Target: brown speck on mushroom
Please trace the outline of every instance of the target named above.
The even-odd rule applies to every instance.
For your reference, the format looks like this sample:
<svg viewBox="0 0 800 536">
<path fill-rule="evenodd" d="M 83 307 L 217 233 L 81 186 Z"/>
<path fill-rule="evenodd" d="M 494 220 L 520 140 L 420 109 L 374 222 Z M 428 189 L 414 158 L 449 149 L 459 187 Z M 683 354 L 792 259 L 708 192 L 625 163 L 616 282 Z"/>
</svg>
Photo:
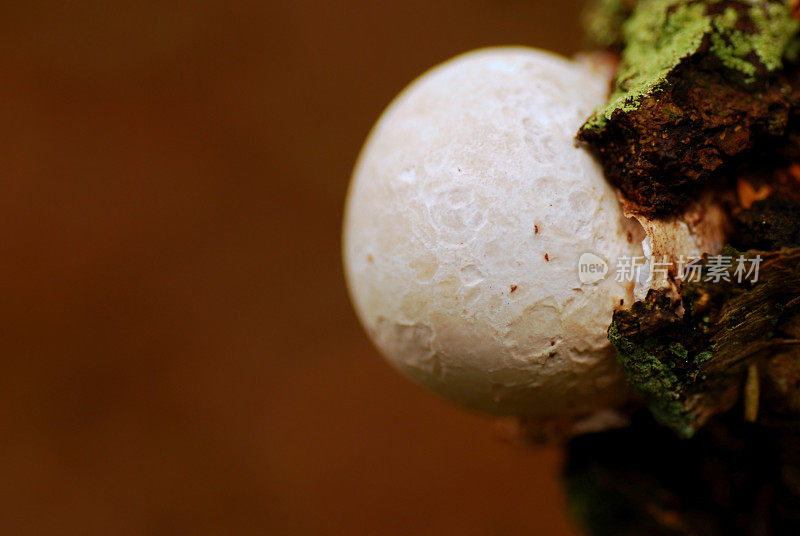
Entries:
<svg viewBox="0 0 800 536">
<path fill-rule="evenodd" d="M 367 260 L 369 263 L 373 263 L 374 261 L 374 257 L 370 254 L 367 255 Z"/>
<path fill-rule="evenodd" d="M 620 299 L 619 304 L 621 306 L 625 305 L 624 304 L 624 299 Z"/>
<path fill-rule="evenodd" d="M 631 232 L 629 230 L 627 233 L 627 239 L 628 243 L 632 243 L 633 241 L 633 236 Z"/>
<path fill-rule="evenodd" d="M 538 225 L 534 225 L 534 231 L 536 235 L 537 233 L 538 235 L 539 231 Z"/>
<path fill-rule="evenodd" d="M 550 343 L 551 346 L 553 346 L 557 343 L 556 342 L 555 340 L 551 340 Z"/>
<path fill-rule="evenodd" d="M 549 256 L 546 252 L 544 256 L 545 261 L 549 262 Z"/>
<path fill-rule="evenodd" d="M 517 285 L 513 284 L 511 285 L 510 286 L 510 292 L 513 293 L 518 288 Z"/>
</svg>

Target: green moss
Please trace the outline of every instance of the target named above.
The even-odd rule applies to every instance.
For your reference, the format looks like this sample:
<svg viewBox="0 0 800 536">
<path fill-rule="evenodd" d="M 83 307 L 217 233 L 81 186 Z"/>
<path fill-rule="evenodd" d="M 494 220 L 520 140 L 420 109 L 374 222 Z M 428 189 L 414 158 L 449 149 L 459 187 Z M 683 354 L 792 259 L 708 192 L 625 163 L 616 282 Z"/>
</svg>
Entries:
<svg viewBox="0 0 800 536">
<path fill-rule="evenodd" d="M 638 2 L 629 18 L 623 23 L 621 33 L 624 44 L 614 89 L 608 103 L 596 111 L 582 128 L 602 128 L 617 110 L 628 111 L 637 109 L 643 97 L 656 93 L 666 85 L 668 75 L 684 60 L 698 53 L 707 42 L 708 52 L 719 59 L 723 65 L 740 76 L 745 83 L 753 83 L 759 70 L 773 71 L 782 67 L 782 59 L 794 40 L 800 26 L 800 22 L 792 18 L 788 4 L 782 1 L 757 3 L 728 1 L 725 8 L 714 6 L 719 2 L 710 2 L 679 0 L 652 0 Z"/>
<path fill-rule="evenodd" d="M 699 366 L 711 360 L 713 356 L 712 351 L 708 350 L 699 353 L 694 359 L 695 364 Z"/>
<path fill-rule="evenodd" d="M 710 352 L 704 352 L 693 358 L 685 347 L 679 343 L 669 343 L 665 345 L 652 337 L 641 344 L 636 344 L 622 335 L 616 323 L 612 323 L 608 331 L 609 339 L 618 351 L 618 359 L 624 369 L 628 384 L 647 399 L 651 412 L 659 422 L 670 427 L 683 437 L 691 437 L 696 431 L 693 425 L 694 417 L 684 402 L 681 394 L 686 386 L 686 381 L 680 377 L 679 369 L 691 365 L 697 366 L 710 358 Z M 670 354 L 674 359 L 663 359 L 658 356 L 663 352 Z"/>
</svg>

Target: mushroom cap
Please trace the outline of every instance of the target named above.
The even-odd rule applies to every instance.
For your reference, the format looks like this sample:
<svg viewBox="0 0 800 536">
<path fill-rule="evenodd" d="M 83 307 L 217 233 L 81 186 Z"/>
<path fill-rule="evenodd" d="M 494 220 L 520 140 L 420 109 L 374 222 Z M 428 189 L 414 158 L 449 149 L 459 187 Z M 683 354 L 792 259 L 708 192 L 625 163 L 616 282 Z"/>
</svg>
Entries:
<svg viewBox="0 0 800 536">
<path fill-rule="evenodd" d="M 410 379 L 466 406 L 491 413 L 545 418 L 593 414 L 621 404 L 630 396 L 606 334 L 615 306 L 632 300 L 632 282 L 617 283 L 613 273 L 596 284 L 581 284 L 577 263 L 583 253 L 592 253 L 610 262 L 632 254 L 628 223 L 623 217 L 616 191 L 605 182 L 599 164 L 573 141 L 578 128 L 607 95 L 607 78 L 583 65 L 540 50 L 518 47 L 480 49 L 451 59 L 419 77 L 394 100 L 371 131 L 355 167 L 346 203 L 343 242 L 346 277 L 353 304 L 364 327 L 387 360 Z"/>
</svg>

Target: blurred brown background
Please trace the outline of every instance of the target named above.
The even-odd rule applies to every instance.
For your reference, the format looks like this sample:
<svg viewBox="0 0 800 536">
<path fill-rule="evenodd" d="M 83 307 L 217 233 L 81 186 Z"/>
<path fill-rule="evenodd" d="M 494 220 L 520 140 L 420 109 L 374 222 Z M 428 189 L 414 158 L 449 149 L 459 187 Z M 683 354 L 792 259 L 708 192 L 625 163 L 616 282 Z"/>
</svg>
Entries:
<svg viewBox="0 0 800 536">
<path fill-rule="evenodd" d="M 577 1 L 498 0 L 219 2 L 3 2 L 0 6 L 0 148 L 0 248 L 0 327 L 4 357 L 0 382 L 0 530 L 5 534 L 244 534 L 461 535 L 572 534 L 557 479 L 559 452 L 518 448 L 499 442 L 490 420 L 453 407 L 404 381 L 383 363 L 362 332 L 349 305 L 340 268 L 340 220 L 347 179 L 361 143 L 385 104 L 407 83 L 430 66 L 460 52 L 489 44 L 530 44 L 570 54 L 581 48 Z"/>
</svg>

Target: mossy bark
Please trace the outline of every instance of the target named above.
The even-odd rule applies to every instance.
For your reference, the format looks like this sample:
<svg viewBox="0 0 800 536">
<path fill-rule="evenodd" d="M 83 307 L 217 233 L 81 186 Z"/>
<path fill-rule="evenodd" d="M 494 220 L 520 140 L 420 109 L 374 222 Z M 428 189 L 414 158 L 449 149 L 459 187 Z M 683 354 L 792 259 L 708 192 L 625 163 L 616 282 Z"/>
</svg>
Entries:
<svg viewBox="0 0 800 536">
<path fill-rule="evenodd" d="M 607 178 L 621 189 L 643 214 L 654 215 L 671 213 L 679 209 L 729 161 L 761 143 L 784 136 L 800 104 L 800 86 L 792 69 L 789 73 L 781 67 L 796 56 L 796 38 L 800 23 L 792 18 L 789 5 L 784 2 L 650 0 L 638 2 L 618 30 L 622 46 L 621 60 L 609 102 L 588 119 L 578 133 L 578 139 L 588 144 L 603 165 Z M 625 3 L 619 3 L 616 9 L 605 9 L 607 26 L 625 13 Z"/>
<path fill-rule="evenodd" d="M 797 60 L 799 21 L 792 16 L 792 2 L 729 0 L 597 0 L 587 19 L 592 37 L 621 55 L 609 102 L 588 119 L 577 135 L 599 158 L 607 178 L 623 191 L 634 211 L 652 218 L 672 217 L 689 201 L 714 188 L 714 201 L 724 207 L 732 225 L 724 257 L 760 260 L 758 281 L 737 279 L 733 262 L 722 279 L 676 280 L 671 290 L 653 291 L 629 309 L 616 311 L 608 332 L 630 384 L 650 409 L 637 414 L 629 428 L 576 438 L 570 443 L 565 476 L 570 505 L 591 535 L 677 535 L 800 534 L 800 70 Z"/>
<path fill-rule="evenodd" d="M 738 282 L 734 274 L 735 264 L 727 271 L 730 281 L 686 283 L 682 285 L 680 299 L 672 299 L 664 292 L 651 291 L 646 300 L 636 302 L 630 310 L 616 311 L 608 337 L 616 347 L 629 384 L 644 397 L 657 420 L 684 437 L 690 437 L 711 417 L 727 410 L 739 400 L 744 382 L 744 375 L 749 364 L 767 360 L 777 352 L 800 349 L 800 342 L 788 329 L 800 314 L 800 248 L 773 252 L 748 251 L 743 257 L 748 259 L 761 258 L 759 279 L 756 283 Z M 731 248 L 722 254 L 736 259 L 742 254 Z"/>
</svg>

